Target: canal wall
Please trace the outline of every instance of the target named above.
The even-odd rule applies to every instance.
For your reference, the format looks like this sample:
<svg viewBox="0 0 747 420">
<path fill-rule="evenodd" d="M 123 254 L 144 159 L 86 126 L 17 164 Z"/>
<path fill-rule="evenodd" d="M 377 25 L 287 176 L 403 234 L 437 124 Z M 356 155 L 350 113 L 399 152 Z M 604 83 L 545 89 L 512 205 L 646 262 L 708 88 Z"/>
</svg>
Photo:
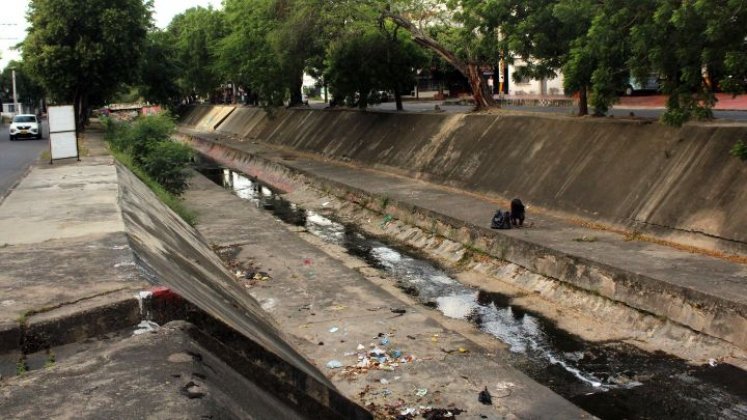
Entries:
<svg viewBox="0 0 747 420">
<path fill-rule="evenodd" d="M 747 164 L 728 155 L 736 140 L 747 139 L 747 126 L 732 124 L 689 124 L 682 128 L 673 128 L 649 121 L 608 119 L 582 119 L 563 116 L 513 113 L 486 114 L 400 113 L 297 109 L 276 111 L 270 116 L 261 109 L 226 106 L 197 106 L 190 109 L 180 121 L 183 126 L 227 136 L 258 141 L 420 179 L 504 200 L 519 196 L 533 207 L 635 233 L 643 233 L 688 246 L 742 254 L 747 252 L 747 181 Z"/>
</svg>

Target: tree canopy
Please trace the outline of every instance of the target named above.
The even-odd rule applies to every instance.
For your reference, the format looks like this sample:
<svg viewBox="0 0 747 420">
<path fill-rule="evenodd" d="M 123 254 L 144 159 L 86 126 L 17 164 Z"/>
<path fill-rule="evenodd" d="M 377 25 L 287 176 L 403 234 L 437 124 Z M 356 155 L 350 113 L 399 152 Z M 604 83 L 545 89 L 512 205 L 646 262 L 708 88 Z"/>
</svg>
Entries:
<svg viewBox="0 0 747 420">
<path fill-rule="evenodd" d="M 313 75 L 338 96 L 365 108 L 380 90 L 393 92 L 401 109 L 401 93 L 412 89 L 418 69 L 434 69 L 446 62 L 469 82 L 477 108 L 497 106 L 485 75 L 504 65 L 513 65 L 515 78 L 551 78 L 563 75 L 566 93 L 579 96 L 579 113 L 605 114 L 632 79 L 658 78 L 668 99 L 664 121 L 677 125 L 691 118 L 711 118 L 717 91 L 742 95 L 747 87 L 747 9 L 744 0 L 523 0 L 224 0 L 222 9 L 194 7 L 175 17 L 165 31 L 156 30 L 150 23 L 151 0 L 122 0 L 115 6 L 103 0 L 32 0 L 29 15 L 32 27 L 23 45 L 24 67 L 54 100 L 74 102 L 82 111 L 91 103 L 107 99 L 125 84 L 137 86 L 143 98 L 168 105 L 201 97 L 216 101 L 218 92 L 241 89 L 264 106 L 301 105 L 303 73 Z"/>
<path fill-rule="evenodd" d="M 22 46 L 22 58 L 30 76 L 42 86 L 53 101 L 74 104 L 80 127 L 84 124 L 90 104 L 104 101 L 118 91 L 123 83 L 134 82 L 138 72 L 131 70 L 139 65 L 151 18 L 152 2 L 140 0 L 120 0 L 116 2 L 105 0 L 31 0 L 29 7 L 28 18 L 31 25 Z"/>
</svg>

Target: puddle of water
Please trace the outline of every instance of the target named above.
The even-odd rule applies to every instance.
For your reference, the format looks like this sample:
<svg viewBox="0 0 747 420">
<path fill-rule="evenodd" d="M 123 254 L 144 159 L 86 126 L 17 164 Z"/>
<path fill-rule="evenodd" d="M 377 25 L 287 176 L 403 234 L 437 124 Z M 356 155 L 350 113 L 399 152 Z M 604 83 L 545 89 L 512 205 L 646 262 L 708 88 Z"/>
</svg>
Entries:
<svg viewBox="0 0 747 420">
<path fill-rule="evenodd" d="M 302 209 L 286 201 L 275 191 L 242 174 L 221 168 L 219 174 L 212 173 L 211 179 L 287 223 L 305 227 L 307 231 L 328 242 L 344 247 L 350 254 L 363 260 L 372 267 L 386 271 L 402 289 L 415 296 L 423 304 L 437 309 L 447 317 L 468 320 L 484 332 L 507 344 L 511 353 L 506 358 L 514 366 L 596 416 L 609 419 L 656 418 L 712 418 L 747 419 L 746 373 L 727 364 L 714 369 L 708 366 L 694 367 L 664 354 L 648 354 L 628 345 L 619 343 L 598 344 L 585 342 L 577 337 L 557 328 L 553 322 L 532 311 L 512 304 L 510 296 L 478 290 L 465 286 L 431 263 L 377 240 L 368 238 L 354 229 L 315 212 Z"/>
</svg>

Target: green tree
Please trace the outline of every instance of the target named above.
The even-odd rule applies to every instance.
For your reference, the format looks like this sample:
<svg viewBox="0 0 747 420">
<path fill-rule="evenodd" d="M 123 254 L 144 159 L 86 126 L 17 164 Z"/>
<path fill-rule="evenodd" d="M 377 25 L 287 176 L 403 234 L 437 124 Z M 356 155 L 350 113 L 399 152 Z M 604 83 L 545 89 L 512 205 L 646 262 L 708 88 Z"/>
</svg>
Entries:
<svg viewBox="0 0 747 420">
<path fill-rule="evenodd" d="M 362 109 L 378 101 L 377 91 L 387 90 L 394 93 L 397 110 L 402 110 L 402 92 L 411 90 L 415 83 L 416 70 L 425 63 L 428 57 L 412 40 L 409 33 L 381 16 L 375 8 L 360 10 L 359 16 L 364 17 L 354 24 L 350 24 L 339 33 L 329 46 L 324 77 L 328 82 L 336 98 L 346 98 L 349 103 L 353 103 Z"/>
<path fill-rule="evenodd" d="M 17 98 L 20 103 L 28 105 L 37 106 L 44 98 L 44 88 L 29 76 L 29 71 L 24 62 L 11 61 L 0 74 L 0 95 L 5 103 L 13 102 L 13 94 L 12 73 L 15 69 L 16 77 L 16 82 Z"/>
<path fill-rule="evenodd" d="M 436 53 L 457 70 L 469 81 L 476 107 L 480 109 L 498 106 L 488 85 L 482 74 L 482 68 L 486 66 L 494 68 L 500 60 L 500 46 L 498 34 L 499 23 L 504 17 L 506 10 L 496 7 L 496 0 L 450 0 L 446 2 L 423 0 L 400 0 L 384 6 L 382 13 L 398 25 L 410 32 L 414 41 L 419 45 Z"/>
<path fill-rule="evenodd" d="M 595 7 L 592 0 L 531 0 L 527 1 L 505 0 L 498 6 L 510 11 L 503 16 L 501 28 L 503 57 L 512 65 L 518 57 L 523 62 L 515 67 L 514 77 L 516 81 L 525 78 L 543 79 L 557 77 L 564 66 L 568 66 L 564 74 L 567 93 L 579 93 L 579 115 L 588 115 L 587 88 L 590 83 L 592 70 L 587 67 L 590 63 L 581 49 L 577 48 L 571 53 L 573 47 L 583 47 L 594 13 Z"/>
<path fill-rule="evenodd" d="M 180 70 L 180 76 L 177 81 L 183 96 L 192 98 L 196 95 L 212 97 L 216 88 L 224 81 L 224 77 L 218 64 L 215 51 L 227 33 L 224 12 L 210 8 L 194 7 L 174 17 L 167 28 L 168 35 L 173 41 L 176 48 L 175 56 Z"/>
<path fill-rule="evenodd" d="M 324 11 L 333 9 L 336 3 L 319 0 L 226 0 L 224 6 L 229 32 L 219 45 L 217 54 L 219 68 L 229 79 L 249 88 L 259 95 L 260 102 L 267 106 L 280 106 L 287 97 L 291 106 L 302 104 L 302 85 L 304 70 L 315 63 L 318 68 L 324 54 L 324 36 L 327 29 L 323 21 Z"/>
<path fill-rule="evenodd" d="M 261 103 L 266 106 L 277 106 L 282 105 L 285 95 L 285 87 L 280 62 L 268 38 L 270 33 L 276 29 L 277 25 L 274 8 L 275 0 L 225 0 L 224 5 L 225 16 L 228 32 L 217 46 L 217 66 L 226 77 L 234 82 L 248 87 L 259 96 Z"/>
<path fill-rule="evenodd" d="M 125 83 L 134 82 L 138 74 L 131 69 L 138 65 L 151 19 L 152 0 L 120 0 L 116 2 L 105 0 L 32 0 L 29 5 L 28 19 L 30 23 L 28 34 L 22 45 L 22 55 L 32 78 L 40 84 L 55 102 L 74 104 L 79 127 L 84 128 L 89 108 L 109 98 Z"/>
<path fill-rule="evenodd" d="M 637 23 L 632 31 L 633 52 L 632 57 L 632 66 L 637 74 L 656 73 L 663 79 L 663 91 L 668 95 L 667 110 L 662 119 L 671 125 L 679 125 L 692 118 L 712 118 L 712 108 L 716 101 L 714 91 L 718 88 L 735 94 L 744 93 L 747 68 L 747 7 L 743 1 L 724 0 L 714 1 L 697 0 L 689 1 L 659 0 L 647 20 Z"/>
<path fill-rule="evenodd" d="M 138 84 L 138 93 L 147 101 L 169 107 L 173 107 L 179 104 L 183 93 L 178 83 L 182 68 L 177 58 L 177 51 L 173 35 L 166 31 L 155 30 L 148 33 L 140 68 L 140 76 Z"/>
</svg>

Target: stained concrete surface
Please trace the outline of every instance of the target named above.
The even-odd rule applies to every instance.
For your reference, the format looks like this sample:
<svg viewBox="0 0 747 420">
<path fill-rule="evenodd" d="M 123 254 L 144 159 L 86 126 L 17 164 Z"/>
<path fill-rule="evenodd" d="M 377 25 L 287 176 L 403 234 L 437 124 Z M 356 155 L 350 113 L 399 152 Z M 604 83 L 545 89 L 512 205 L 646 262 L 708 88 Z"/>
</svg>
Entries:
<svg viewBox="0 0 747 420">
<path fill-rule="evenodd" d="M 17 332 L 21 324 L 33 325 L 42 313 L 47 320 L 62 316 L 68 308 L 83 304 L 87 301 L 105 301 L 111 304 L 121 301 L 123 291 L 128 301 L 138 291 L 151 286 L 139 273 L 126 235 L 118 202 L 118 178 L 112 159 L 94 145 L 94 153 L 79 162 L 73 160 L 59 161 L 52 165 L 40 161 L 0 204 L 0 334 L 7 334 L 0 344 L 2 351 L 19 347 Z M 94 129 L 90 134 L 91 144 L 102 142 Z"/>
<path fill-rule="evenodd" d="M 178 321 L 164 325 L 159 331 L 110 341 L 105 345 L 87 349 L 68 358 L 22 376 L 8 379 L 0 384 L 0 411 L 5 419 L 77 418 L 156 419 L 175 418 L 232 419 L 261 418 L 289 419 L 304 418 L 257 384 L 236 372 L 194 339 L 193 334 L 199 334 L 191 324 Z"/>
<path fill-rule="evenodd" d="M 541 417 L 582 418 L 588 415 L 523 374 L 499 362 L 497 344 L 478 344 L 435 320 L 415 302 L 404 300 L 365 278 L 353 268 L 347 267 L 291 232 L 279 221 L 199 175 L 192 179 L 185 203 L 199 214 L 198 230 L 212 243 L 227 246 L 224 251 L 232 254 L 237 267 L 265 272 L 271 278 L 252 286 L 238 279 L 234 281 L 249 291 L 303 352 L 347 395 L 381 415 L 393 407 L 400 411 L 410 407 L 427 406 L 467 410 L 459 418 L 501 417 L 537 418 Z M 379 343 L 380 334 L 390 334 L 391 348 L 400 349 L 406 355 L 415 354 L 416 362 L 401 365 L 390 371 L 383 370 L 329 369 L 325 365 L 332 360 L 339 360 L 344 366 L 355 365 L 358 344 L 370 349 L 370 343 Z M 486 385 L 494 395 L 503 395 L 490 407 L 480 404 L 476 396 Z M 427 394 L 421 398 L 414 393 L 419 389 L 427 389 Z M 405 309 L 405 314 L 394 313 L 391 309 Z"/>
<path fill-rule="evenodd" d="M 335 160 L 347 161 L 458 188 L 462 190 L 508 200 L 518 195 L 530 203 L 593 221 L 634 229 L 668 240 L 705 248 L 745 254 L 747 250 L 747 219 L 743 210 L 747 203 L 747 195 L 742 187 L 747 176 L 747 165 L 728 154 L 736 140 L 745 136 L 747 125 L 736 123 L 690 123 L 680 129 L 649 121 L 583 118 L 506 111 L 464 114 L 358 112 L 349 110 L 281 110 L 269 116 L 260 108 L 223 106 L 197 106 L 182 123 L 199 130 L 277 145 Z M 231 111 L 224 121 L 209 131 L 203 123 Z"/>
<path fill-rule="evenodd" d="M 234 139 L 182 129 L 186 133 L 208 139 L 193 143 L 198 150 L 217 161 L 290 191 L 297 187 L 292 180 L 300 174 L 305 175 L 321 188 L 336 189 L 387 200 L 394 205 L 385 210 L 403 219 L 421 213 L 440 220 L 456 229 L 464 228 L 465 232 L 453 230 L 441 233 L 452 239 L 467 243 L 540 274 L 559 280 L 647 312 L 670 319 L 689 328 L 723 339 L 741 348 L 747 348 L 747 269 L 745 265 L 643 241 L 633 240 L 613 232 L 586 227 L 535 209 L 532 202 L 528 202 L 527 228 L 498 231 L 488 229 L 490 218 L 500 204 L 489 198 L 369 168 L 320 159 L 316 156 L 243 139 Z"/>
<path fill-rule="evenodd" d="M 37 371 L 14 378 L 1 377 L 3 417 L 35 418 L 52 417 L 130 418 L 199 417 L 204 413 L 213 418 L 293 418 L 292 411 L 308 406 L 333 418 L 366 418 L 370 415 L 341 396 L 328 380 L 288 343 L 252 298 L 234 284 L 218 258 L 199 235 L 167 207 L 128 170 L 113 163 L 102 142 L 102 131 L 96 125 L 88 129 L 84 140 L 92 156 L 35 167 L 0 206 L 0 372 L 10 374 L 40 350 L 52 352 L 65 345 L 133 326 L 149 314 L 135 296 L 155 285 L 168 285 L 197 306 L 198 319 L 209 320 L 213 344 L 204 359 L 213 361 L 224 356 L 219 339 L 244 340 L 240 353 L 233 358 L 244 360 L 244 367 L 235 371 L 206 365 L 220 379 L 203 403 L 186 404 L 168 397 L 177 389 L 160 368 L 157 349 L 185 343 L 167 334 L 153 342 L 137 338 L 104 346 L 102 352 L 55 361 L 66 368 Z M 206 385 L 191 376 L 184 376 L 198 385 L 179 385 L 190 401 L 200 399 Z M 197 372 L 193 375 L 202 379 L 210 374 Z M 261 386 L 248 383 L 245 378 L 250 377 Z"/>
</svg>

